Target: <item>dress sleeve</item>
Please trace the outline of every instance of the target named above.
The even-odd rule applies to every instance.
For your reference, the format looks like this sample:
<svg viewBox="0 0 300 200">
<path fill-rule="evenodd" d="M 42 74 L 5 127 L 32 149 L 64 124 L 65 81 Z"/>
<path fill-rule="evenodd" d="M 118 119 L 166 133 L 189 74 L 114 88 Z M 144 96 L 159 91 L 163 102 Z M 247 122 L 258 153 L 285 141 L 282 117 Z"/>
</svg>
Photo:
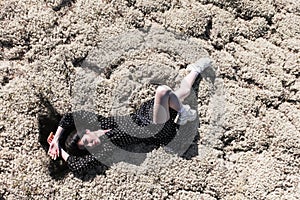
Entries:
<svg viewBox="0 0 300 200">
<path fill-rule="evenodd" d="M 91 169 L 95 168 L 100 165 L 100 163 L 94 156 L 90 155 L 85 155 L 84 157 L 70 156 L 69 156 L 67 160 L 67 164 L 69 168 L 73 173 L 77 174 L 81 174 L 86 172 Z"/>
<path fill-rule="evenodd" d="M 96 114 L 92 112 L 82 110 L 78 110 L 70 113 L 65 114 L 59 123 L 59 127 L 60 126 L 64 129 L 75 129 L 75 128 L 79 131 L 86 130 L 84 129 L 96 130 L 100 129 L 100 125 L 98 120 L 99 116 Z"/>
<path fill-rule="evenodd" d="M 62 118 L 59 123 L 59 126 L 63 128 L 64 129 L 75 129 L 75 125 L 73 115 L 73 113 L 68 113 L 66 114 L 62 117 Z"/>
<path fill-rule="evenodd" d="M 117 122 L 114 118 L 115 117 L 106 117 L 98 116 L 98 120 L 99 122 L 100 128 L 104 130 L 117 128 L 118 127 L 118 123 Z"/>
</svg>

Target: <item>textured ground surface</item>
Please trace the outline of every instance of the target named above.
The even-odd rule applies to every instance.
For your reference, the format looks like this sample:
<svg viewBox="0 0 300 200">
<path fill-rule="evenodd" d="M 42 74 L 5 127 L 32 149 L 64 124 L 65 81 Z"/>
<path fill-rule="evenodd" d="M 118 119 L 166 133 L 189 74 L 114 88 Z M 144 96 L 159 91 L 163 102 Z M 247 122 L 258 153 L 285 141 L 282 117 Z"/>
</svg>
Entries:
<svg viewBox="0 0 300 200">
<path fill-rule="evenodd" d="M 162 0 L 156 1 L 136 0 L 92 0 L 88 1 L 80 0 L 0 0 L 0 7 L 0 153 L 0 199 L 189 199 L 203 199 L 207 200 L 228 199 L 300 199 L 300 31 L 300 4 L 298 0 L 275 0 L 271 1 L 225 0 Z M 38 116 L 46 111 L 45 105 L 41 100 L 41 96 L 49 101 L 60 114 L 71 111 L 76 75 L 84 74 L 87 69 L 78 67 L 78 63 L 84 58 L 97 65 L 107 64 L 96 70 L 94 76 L 102 79 L 96 90 L 97 98 L 94 109 L 101 114 L 109 114 L 109 108 L 117 102 L 120 106 L 129 98 L 132 106 L 139 104 L 139 97 L 146 98 L 151 94 L 151 89 L 140 80 L 150 81 L 161 80 L 174 87 L 180 78 L 185 72 L 184 68 L 197 57 L 208 53 L 214 61 L 214 68 L 204 74 L 198 85 L 199 138 L 193 148 L 198 153 L 189 159 L 178 157 L 161 149 L 149 153 L 143 163 L 137 166 L 126 163 L 117 163 L 106 171 L 106 175 L 99 175 L 92 177 L 76 178 L 70 173 L 57 180 L 50 177 L 48 170 L 49 159 L 38 141 L 39 130 Z M 189 49 L 187 44 L 164 33 L 162 40 L 148 38 L 150 46 L 140 49 L 129 41 L 143 40 L 137 35 L 131 34 L 122 42 L 106 43 L 110 39 L 139 28 L 146 32 L 150 29 L 166 30 L 189 38 Z M 97 57 L 105 54 L 97 51 L 101 45 L 116 53 L 106 55 L 107 60 Z M 137 93 L 135 88 L 143 88 L 144 93 Z M 134 51 L 121 52 L 130 46 Z M 111 96 L 121 101 L 110 101 Z M 125 98 L 117 96 L 120 92 Z"/>
</svg>

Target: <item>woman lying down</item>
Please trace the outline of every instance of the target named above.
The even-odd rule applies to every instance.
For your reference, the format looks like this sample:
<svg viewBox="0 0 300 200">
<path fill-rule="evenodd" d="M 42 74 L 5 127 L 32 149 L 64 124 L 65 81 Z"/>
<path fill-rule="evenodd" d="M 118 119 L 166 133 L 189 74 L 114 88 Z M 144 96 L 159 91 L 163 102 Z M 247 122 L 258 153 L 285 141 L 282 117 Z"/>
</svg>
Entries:
<svg viewBox="0 0 300 200">
<path fill-rule="evenodd" d="M 103 147 L 103 143 L 109 142 L 121 148 L 130 150 L 136 146 L 140 146 L 156 148 L 166 145 L 173 139 L 178 131 L 179 126 L 182 126 L 189 122 L 193 121 L 197 118 L 197 114 L 196 110 L 191 109 L 189 105 L 183 105 L 182 103 L 187 96 L 189 96 L 193 84 L 200 73 L 212 64 L 210 58 L 201 58 L 195 63 L 187 65 L 187 69 L 191 72 L 182 80 L 179 90 L 173 91 L 170 87 L 163 85 L 157 87 L 155 95 L 152 99 L 143 103 L 137 111 L 126 116 L 104 117 L 88 111 L 81 110 L 65 114 L 60 121 L 57 129 L 55 135 L 51 133 L 47 140 L 50 145 L 48 154 L 53 160 L 60 156 L 65 161 L 72 172 L 80 174 L 100 164 L 96 157 L 88 152 L 97 147 L 99 153 L 108 154 L 111 152 Z M 84 127 L 77 131 L 76 127 Z M 81 126 L 78 126 L 77 122 L 81 122 Z"/>
</svg>

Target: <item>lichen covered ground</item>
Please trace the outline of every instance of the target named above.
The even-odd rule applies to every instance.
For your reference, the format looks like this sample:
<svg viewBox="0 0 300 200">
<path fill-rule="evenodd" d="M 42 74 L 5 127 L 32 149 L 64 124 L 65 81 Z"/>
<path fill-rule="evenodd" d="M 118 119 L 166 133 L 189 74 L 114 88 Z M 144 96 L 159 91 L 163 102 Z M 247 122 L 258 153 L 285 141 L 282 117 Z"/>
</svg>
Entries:
<svg viewBox="0 0 300 200">
<path fill-rule="evenodd" d="M 0 149 L 0 199 L 203 199 L 207 200 L 228 199 L 300 199 L 300 26 L 300 4 L 298 0 L 249 1 L 245 0 L 160 0 L 156 1 L 136 0 L 29 0 L 0 0 L 0 7 Z M 186 73 L 185 67 L 199 57 L 209 55 L 214 62 L 212 68 L 204 72 L 195 87 L 200 125 L 197 132 L 199 137 L 193 141 L 189 150 L 192 154 L 177 156 L 163 148 L 150 152 L 140 165 L 135 165 L 125 162 L 114 163 L 103 175 L 88 174 L 84 177 L 76 177 L 70 172 L 56 179 L 48 173 L 49 158 L 39 142 L 40 125 L 39 116 L 46 113 L 49 103 L 60 114 L 71 111 L 74 106 L 74 88 L 85 90 L 84 86 L 74 87 L 79 77 L 88 73 L 91 79 L 83 79 L 85 84 L 97 80 L 95 92 L 97 97 L 93 109 L 100 114 L 109 115 L 112 107 L 120 108 L 120 115 L 133 109 L 154 92 L 148 82 L 165 83 L 174 88 L 180 83 L 180 78 Z M 88 68 L 82 67 L 82 61 L 86 63 Z"/>
</svg>

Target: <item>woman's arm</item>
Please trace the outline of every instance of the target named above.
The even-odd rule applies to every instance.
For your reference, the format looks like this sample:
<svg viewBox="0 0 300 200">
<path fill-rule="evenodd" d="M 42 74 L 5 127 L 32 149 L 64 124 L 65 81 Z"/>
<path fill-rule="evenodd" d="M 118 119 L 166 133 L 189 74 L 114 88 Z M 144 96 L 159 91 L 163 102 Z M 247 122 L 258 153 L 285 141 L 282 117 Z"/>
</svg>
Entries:
<svg viewBox="0 0 300 200">
<path fill-rule="evenodd" d="M 70 129 L 74 129 L 75 127 L 74 118 L 73 120 L 73 115 L 72 113 L 68 113 L 63 116 L 63 117 L 60 121 L 54 137 L 50 144 L 49 151 L 48 149 L 48 154 L 52 159 L 56 160 L 57 157 L 59 157 L 59 140 L 61 136 L 64 131 L 65 130 Z"/>
<path fill-rule="evenodd" d="M 47 140 L 48 144 L 49 142 L 50 148 L 51 150 L 51 143 L 54 142 L 53 144 L 55 145 L 57 143 L 60 136 L 63 131 L 63 128 L 62 127 L 58 127 L 57 131 L 55 135 L 51 132 Z M 60 151 L 62 157 L 66 162 L 69 156 L 69 154 L 63 149 L 59 149 L 60 148 L 58 145 L 57 149 L 58 148 L 58 152 Z M 57 142 L 53 141 L 56 140 Z M 54 148 L 53 146 L 52 149 Z"/>
<path fill-rule="evenodd" d="M 69 154 L 63 149 L 61 149 L 61 155 L 64 160 L 67 161 L 68 157 L 69 159 Z"/>
<path fill-rule="evenodd" d="M 53 139 L 50 144 L 49 151 L 48 149 L 48 154 L 52 159 L 56 160 L 57 157 L 59 157 L 59 146 L 58 141 L 60 137 L 63 132 L 64 129 L 60 126 L 57 129 L 57 130 Z"/>
</svg>

